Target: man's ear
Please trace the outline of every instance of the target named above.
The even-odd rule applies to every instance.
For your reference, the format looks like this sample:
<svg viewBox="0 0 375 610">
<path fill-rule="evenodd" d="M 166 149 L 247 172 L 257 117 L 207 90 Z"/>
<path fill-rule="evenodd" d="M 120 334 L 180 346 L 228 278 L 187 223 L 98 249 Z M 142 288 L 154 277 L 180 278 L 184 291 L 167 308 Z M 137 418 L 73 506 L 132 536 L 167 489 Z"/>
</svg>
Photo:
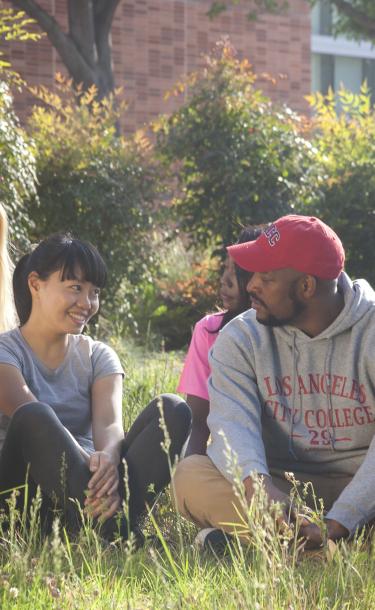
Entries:
<svg viewBox="0 0 375 610">
<path fill-rule="evenodd" d="M 312 275 L 308 275 L 306 274 L 301 277 L 299 284 L 299 295 L 302 299 L 307 300 L 311 299 L 316 293 L 317 287 L 317 283 L 316 278 Z"/>
<path fill-rule="evenodd" d="M 40 289 L 40 278 L 38 274 L 34 271 L 29 274 L 28 279 L 28 283 L 29 289 L 32 295 L 36 295 Z"/>
</svg>

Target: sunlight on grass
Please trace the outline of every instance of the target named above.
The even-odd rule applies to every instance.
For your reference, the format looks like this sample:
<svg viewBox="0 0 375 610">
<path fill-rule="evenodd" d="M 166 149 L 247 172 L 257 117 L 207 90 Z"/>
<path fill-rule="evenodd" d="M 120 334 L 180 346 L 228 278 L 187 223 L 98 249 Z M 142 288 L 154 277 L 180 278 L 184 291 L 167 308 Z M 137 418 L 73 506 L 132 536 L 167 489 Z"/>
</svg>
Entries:
<svg viewBox="0 0 375 610">
<path fill-rule="evenodd" d="M 38 522 L 38 499 L 28 525 L 24 515 L 19 515 L 19 525 L 14 505 L 10 524 L 2 516 L 0 523 L 0 608 L 59 609 L 63 608 L 82 609 L 124 608 L 128 610 L 165 609 L 179 609 L 278 610 L 369 610 L 375 608 L 375 556 L 372 541 L 364 540 L 338 545 L 335 553 L 306 554 L 301 551 L 299 542 L 293 537 L 293 531 L 278 536 L 275 518 L 266 513 L 260 485 L 248 514 L 247 522 L 243 524 L 253 543 L 248 546 L 237 545 L 225 559 L 219 560 L 196 550 L 192 545 L 197 529 L 175 514 L 168 493 L 163 493 L 159 504 L 145 524 L 147 531 L 155 536 L 159 543 L 148 541 L 144 548 L 134 553 L 133 543 L 105 544 L 87 524 L 78 538 L 70 540 L 56 519 L 51 536 L 44 539 L 40 538 Z M 115 347 L 119 351 L 127 372 L 126 392 L 124 399 L 124 419 L 127 427 L 137 414 L 157 393 L 175 390 L 182 361 L 180 354 L 147 354 L 116 342 Z"/>
</svg>

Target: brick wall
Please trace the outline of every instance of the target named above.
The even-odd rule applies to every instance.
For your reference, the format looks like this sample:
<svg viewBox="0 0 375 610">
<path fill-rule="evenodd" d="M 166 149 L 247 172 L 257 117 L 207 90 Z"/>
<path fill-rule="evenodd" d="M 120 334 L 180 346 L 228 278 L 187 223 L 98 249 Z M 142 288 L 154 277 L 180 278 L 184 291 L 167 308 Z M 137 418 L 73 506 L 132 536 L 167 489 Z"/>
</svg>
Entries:
<svg viewBox="0 0 375 610">
<path fill-rule="evenodd" d="M 232 8 L 214 21 L 210 21 L 206 14 L 212 0 L 122 0 L 116 12 L 112 33 L 114 67 L 117 86 L 123 86 L 123 94 L 130 106 L 123 120 L 125 130 L 129 131 L 143 124 L 160 113 L 172 111 L 182 99 L 173 97 L 165 101 L 164 94 L 185 74 L 202 65 L 203 55 L 209 52 L 223 35 L 228 35 L 240 56 L 249 58 L 257 73 L 267 72 L 277 77 L 283 75 L 274 86 L 265 81 L 261 84 L 264 91 L 273 98 L 285 102 L 298 111 L 304 112 L 308 108 L 303 96 L 310 92 L 310 17 L 308 3 L 304 0 L 289 0 L 289 12 L 282 16 L 264 16 L 255 22 L 249 22 L 246 18 L 247 3 Z M 15 69 L 20 72 L 31 85 L 40 84 L 53 85 L 55 71 L 66 72 L 57 54 L 46 38 L 36 43 L 8 43 L 3 46 Z M 66 26 L 66 0 L 39 0 L 39 4 L 48 10 L 62 25 Z M 25 92 L 17 96 L 16 107 L 22 118 L 26 116 L 34 102 L 30 93 Z"/>
</svg>

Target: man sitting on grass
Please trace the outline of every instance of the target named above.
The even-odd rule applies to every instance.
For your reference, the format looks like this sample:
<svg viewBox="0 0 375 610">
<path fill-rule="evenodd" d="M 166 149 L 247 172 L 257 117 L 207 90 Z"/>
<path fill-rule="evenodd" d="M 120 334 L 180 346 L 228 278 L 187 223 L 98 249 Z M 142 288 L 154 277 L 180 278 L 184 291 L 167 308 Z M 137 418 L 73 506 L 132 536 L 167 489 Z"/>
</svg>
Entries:
<svg viewBox="0 0 375 610">
<path fill-rule="evenodd" d="M 173 480 L 177 506 L 181 513 L 202 528 L 214 528 L 200 536 L 206 543 L 232 531 L 242 511 L 233 487 L 233 468 L 228 462 L 228 446 L 237 459 L 248 502 L 254 494 L 252 472 L 262 474 L 264 487 L 270 502 L 279 501 L 287 507 L 291 483 L 285 478 L 285 472 L 293 472 L 297 480 L 312 483 L 316 496 L 323 499 L 328 537 L 335 540 L 352 535 L 375 517 L 375 391 L 375 293 L 365 280 L 351 281 L 343 271 L 345 255 L 340 239 L 328 226 L 316 218 L 294 215 L 282 217 L 267 228 L 256 241 L 228 247 L 229 254 L 239 266 L 253 273 L 248 286 L 253 308 L 234 319 L 223 329 L 215 344 L 210 360 L 212 375 L 209 382 L 211 443 L 206 456 L 192 455 L 180 462 Z M 318 526 L 304 519 L 299 532 L 314 546 L 322 545 L 322 533 Z"/>
</svg>

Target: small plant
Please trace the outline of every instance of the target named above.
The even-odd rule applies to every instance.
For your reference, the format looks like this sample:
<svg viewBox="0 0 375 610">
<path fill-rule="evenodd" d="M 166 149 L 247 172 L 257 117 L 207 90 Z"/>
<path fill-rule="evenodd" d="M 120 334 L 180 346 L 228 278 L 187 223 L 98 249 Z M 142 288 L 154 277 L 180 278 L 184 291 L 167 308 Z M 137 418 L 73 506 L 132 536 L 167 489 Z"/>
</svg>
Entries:
<svg viewBox="0 0 375 610">
<path fill-rule="evenodd" d="M 177 237 L 164 243 L 158 238 L 153 248 L 157 253 L 157 275 L 150 281 L 146 281 L 133 292 L 133 305 L 131 309 L 132 317 L 136 327 L 138 339 L 148 346 L 162 345 L 166 349 L 180 349 L 186 346 L 190 340 L 193 326 L 204 314 L 217 308 L 218 300 L 218 258 L 210 256 L 209 250 L 204 251 L 200 248 L 187 247 L 186 242 Z"/>
<path fill-rule="evenodd" d="M 374 203 L 375 197 L 375 108 L 371 106 L 369 90 L 365 82 L 358 95 L 343 89 L 334 94 L 331 90 L 326 96 L 315 94 L 308 98 L 315 113 L 313 124 L 312 141 L 317 153 L 317 162 L 320 167 L 320 174 L 318 194 L 310 210 L 334 228 L 342 239 L 346 252 L 348 273 L 354 277 L 364 277 L 375 284 L 375 260 L 372 244 L 375 227 Z"/>
</svg>

